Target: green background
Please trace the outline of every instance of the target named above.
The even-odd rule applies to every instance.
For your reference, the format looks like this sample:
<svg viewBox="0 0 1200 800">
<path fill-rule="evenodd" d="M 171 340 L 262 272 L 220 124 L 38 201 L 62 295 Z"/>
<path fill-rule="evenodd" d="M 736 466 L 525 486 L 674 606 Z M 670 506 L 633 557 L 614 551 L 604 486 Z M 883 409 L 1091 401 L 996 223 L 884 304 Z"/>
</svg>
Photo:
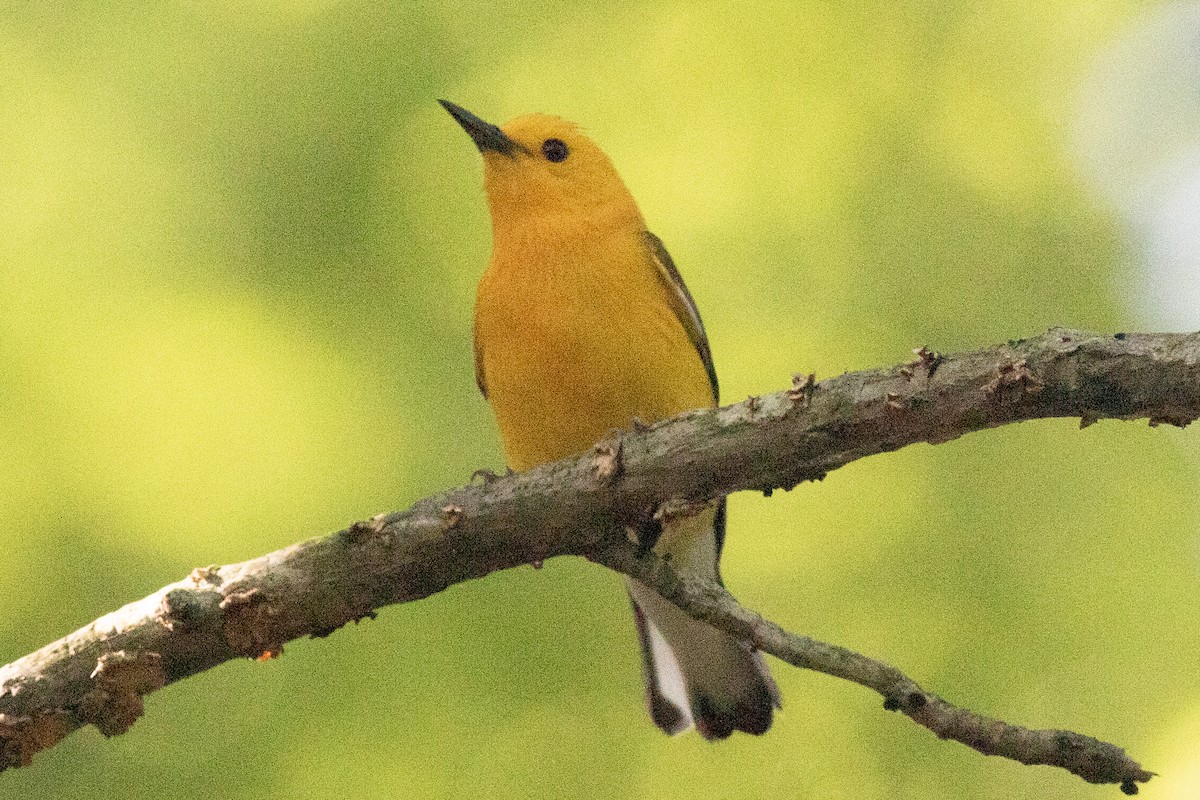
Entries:
<svg viewBox="0 0 1200 800">
<path fill-rule="evenodd" d="M 578 120 L 615 160 L 653 229 L 667 242 L 705 316 L 726 401 L 784 388 L 796 370 L 824 376 L 903 361 L 922 343 L 949 352 L 1036 333 L 1054 324 L 1122 331 L 1148 328 L 1125 293 L 1139 280 L 1139 254 L 1120 217 L 1090 195 L 1069 154 L 1079 86 L 1096 57 L 1144 6 L 1119 2 L 721 3 L 521 3 L 226 2 L 5 4 L 0 22 L 0 662 L 13 659 L 203 565 L 243 560 L 464 482 L 475 468 L 503 466 L 489 411 L 474 389 L 470 337 L 473 291 L 491 247 L 477 152 L 434 100 L 445 96 L 496 122 L 536 109 Z M 1089 798 L 1118 796 L 1051 768 L 1028 768 L 939 741 L 857 686 L 775 663 L 786 706 L 770 735 L 710 745 L 693 735 L 668 740 L 649 724 L 642 704 L 636 639 L 619 578 L 587 563 L 561 559 L 458 586 L 322 640 L 295 642 L 273 663 L 233 662 L 149 697 L 146 718 L 112 741 L 89 728 L 0 779 L 3 797 L 536 797 Z M 948 700 L 1031 727 L 1067 727 L 1121 744 L 1159 773 L 1147 796 L 1179 799 L 1200 792 L 1200 648 L 1196 432 L 1108 421 L 1083 430 L 1070 420 L 1024 424 L 863 460 L 788 494 L 734 496 L 724 575 L 740 599 L 790 628 L 887 659 Z"/>
</svg>

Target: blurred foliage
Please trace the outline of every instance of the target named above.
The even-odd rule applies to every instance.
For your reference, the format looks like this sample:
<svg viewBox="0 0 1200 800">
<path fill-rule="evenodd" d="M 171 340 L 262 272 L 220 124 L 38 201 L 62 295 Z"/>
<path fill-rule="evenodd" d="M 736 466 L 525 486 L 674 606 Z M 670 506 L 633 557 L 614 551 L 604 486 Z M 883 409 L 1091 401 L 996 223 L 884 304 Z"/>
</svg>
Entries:
<svg viewBox="0 0 1200 800">
<path fill-rule="evenodd" d="M 473 387 L 470 336 L 473 290 L 490 248 L 477 153 L 433 99 L 445 96 L 496 122 L 535 109 L 579 120 L 610 154 L 684 272 L 705 315 L 727 401 L 783 387 L 794 370 L 826 374 L 899 362 L 921 343 L 945 350 L 986 345 L 1061 324 L 1110 330 L 1140 328 L 1117 288 L 1135 265 L 1120 224 L 1083 191 L 1065 145 L 1077 85 L 1097 54 L 1141 9 L 1135 2 L 760 3 L 735 11 L 719 3 L 214 2 L 6 4 L 0 15 L 0 661 L 14 658 L 203 564 L 240 560 L 464 482 L 475 467 L 502 465 L 488 409 Z M 413 797 L 624 797 L 1091 798 L 1113 793 L 1047 768 L 1026 768 L 939 742 L 852 685 L 777 665 L 786 707 L 770 735 L 715 744 L 660 736 L 643 711 L 635 636 L 618 578 L 586 564 L 561 560 L 455 587 L 320 642 L 296 642 L 278 662 L 231 664 L 153 695 L 147 719 L 111 742 L 90 728 L 0 781 L 4 797 Z M 733 497 L 725 579 L 747 603 L 792 628 L 888 659 L 951 700 L 1033 727 L 1068 727 L 1118 742 L 1159 772 L 1154 797 L 1193 797 L 1200 780 L 1200 700 L 1195 433 L 1108 422 L 1080 431 L 1071 421 L 1026 424 L 862 461 L 785 495 Z"/>
</svg>

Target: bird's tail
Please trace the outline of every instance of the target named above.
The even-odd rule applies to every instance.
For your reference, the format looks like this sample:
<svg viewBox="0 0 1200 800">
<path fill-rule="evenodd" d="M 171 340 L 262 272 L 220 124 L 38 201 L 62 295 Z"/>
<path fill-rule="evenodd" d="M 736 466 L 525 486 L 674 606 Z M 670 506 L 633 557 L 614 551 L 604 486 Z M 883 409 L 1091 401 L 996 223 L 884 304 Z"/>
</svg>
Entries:
<svg viewBox="0 0 1200 800">
<path fill-rule="evenodd" d="M 753 734 L 766 733 L 772 722 L 774 709 L 781 707 L 779 692 L 761 654 L 748 644 L 690 616 L 644 584 L 632 580 L 628 583 L 642 650 L 647 702 L 653 722 L 667 734 L 676 734 L 693 726 L 708 740 L 726 739 L 735 729 Z M 691 530 L 664 530 L 665 552 L 670 553 L 677 568 L 716 578 L 724 508 L 682 522 Z"/>
</svg>

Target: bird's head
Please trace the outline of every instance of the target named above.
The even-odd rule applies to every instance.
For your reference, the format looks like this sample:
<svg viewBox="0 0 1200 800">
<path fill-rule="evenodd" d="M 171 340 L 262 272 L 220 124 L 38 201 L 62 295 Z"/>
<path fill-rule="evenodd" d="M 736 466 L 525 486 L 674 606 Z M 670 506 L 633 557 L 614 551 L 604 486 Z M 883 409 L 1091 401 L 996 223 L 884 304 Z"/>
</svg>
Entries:
<svg viewBox="0 0 1200 800">
<path fill-rule="evenodd" d="M 607 156 L 570 121 L 546 114 L 531 114 L 514 119 L 499 127 L 488 123 L 457 105 L 444 100 L 439 101 L 473 139 L 484 159 L 484 181 L 495 225 L 500 225 L 513 218 L 568 215 L 586 218 L 633 216 L 640 219 L 635 202 Z"/>
</svg>

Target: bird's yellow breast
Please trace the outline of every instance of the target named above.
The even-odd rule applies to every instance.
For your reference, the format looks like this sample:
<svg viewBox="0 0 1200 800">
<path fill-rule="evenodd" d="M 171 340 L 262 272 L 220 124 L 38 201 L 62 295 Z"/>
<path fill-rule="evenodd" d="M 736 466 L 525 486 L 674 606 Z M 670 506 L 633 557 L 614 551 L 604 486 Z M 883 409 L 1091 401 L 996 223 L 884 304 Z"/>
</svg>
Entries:
<svg viewBox="0 0 1200 800">
<path fill-rule="evenodd" d="M 475 334 L 479 365 L 497 419 L 509 466 L 518 470 L 583 451 L 615 429 L 628 429 L 635 417 L 647 424 L 691 408 L 713 405 L 712 392 L 702 360 L 669 303 L 668 296 L 644 243 L 639 220 L 614 226 L 572 225 L 568 221 L 547 219 L 498 230 L 493 259 L 480 284 L 476 304 Z"/>
</svg>

